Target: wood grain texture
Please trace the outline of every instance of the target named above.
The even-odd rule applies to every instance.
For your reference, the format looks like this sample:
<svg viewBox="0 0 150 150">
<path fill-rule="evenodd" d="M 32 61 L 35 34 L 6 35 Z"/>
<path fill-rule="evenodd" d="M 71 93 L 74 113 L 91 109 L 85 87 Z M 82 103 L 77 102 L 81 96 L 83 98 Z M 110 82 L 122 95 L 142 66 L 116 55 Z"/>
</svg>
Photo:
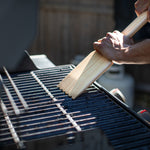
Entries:
<svg viewBox="0 0 150 150">
<path fill-rule="evenodd" d="M 81 94 L 85 89 L 85 87 L 89 86 L 89 84 L 90 84 L 96 80 L 104 71 L 112 65 L 112 62 L 111 62 L 107 59 L 103 57 L 95 51 L 92 51 L 76 68 L 71 71 L 68 75 L 58 86 L 59 87 L 63 90 L 64 88 L 64 92 L 65 92 L 74 99 L 76 96 Z M 100 68 L 102 69 L 99 69 Z"/>
<path fill-rule="evenodd" d="M 143 13 L 132 22 L 122 31 L 123 34 L 129 37 L 131 37 L 144 26 L 147 22 L 147 12 L 145 12 Z"/>
<path fill-rule="evenodd" d="M 98 52 L 94 51 L 92 51 L 82 62 L 65 77 L 57 86 L 74 99 L 78 96 L 88 87 L 98 78 L 110 67 L 113 63 L 99 54 Z M 122 33 L 127 36 L 132 37 L 143 25 L 147 23 L 147 14 L 145 11 L 144 13 L 135 19 Z"/>
</svg>

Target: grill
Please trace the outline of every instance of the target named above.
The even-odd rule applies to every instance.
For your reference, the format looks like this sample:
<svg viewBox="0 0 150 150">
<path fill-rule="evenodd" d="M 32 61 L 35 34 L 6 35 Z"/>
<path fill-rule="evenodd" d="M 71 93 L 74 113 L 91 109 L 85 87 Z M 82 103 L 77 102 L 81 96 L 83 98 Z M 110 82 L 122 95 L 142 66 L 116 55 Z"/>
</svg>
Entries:
<svg viewBox="0 0 150 150">
<path fill-rule="evenodd" d="M 19 73 L 13 73 L 9 74 L 6 69 L 4 69 L 5 73 L 1 75 L 1 80 L 3 87 L 1 94 L 0 128 L 0 149 L 16 149 L 16 145 L 20 149 L 46 149 L 46 146 L 57 149 L 67 148 L 69 144 L 68 149 L 102 149 L 102 144 L 104 149 L 120 149 L 118 150 L 127 149 L 141 149 L 143 150 L 150 149 L 149 142 L 150 144 L 150 132 L 149 125 L 127 106 L 118 99 L 110 94 L 110 93 L 101 86 L 96 83 L 92 84 L 83 94 L 74 100 L 69 97 L 56 86 L 74 67 L 71 65 L 64 65 L 49 68 Z M 82 145 L 90 145 L 85 148 Z M 54 142 L 56 146 L 54 148 Z"/>
</svg>

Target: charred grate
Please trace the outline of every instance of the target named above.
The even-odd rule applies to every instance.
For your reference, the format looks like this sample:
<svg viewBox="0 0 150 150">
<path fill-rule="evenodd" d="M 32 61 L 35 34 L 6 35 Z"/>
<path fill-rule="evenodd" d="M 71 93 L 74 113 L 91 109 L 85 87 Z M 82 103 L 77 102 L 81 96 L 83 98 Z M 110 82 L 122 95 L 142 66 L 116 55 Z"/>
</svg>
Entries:
<svg viewBox="0 0 150 150">
<path fill-rule="evenodd" d="M 1 78 L 3 85 L 4 89 L 1 95 L 0 129 L 0 146 L 4 146 L 8 144 L 16 144 L 20 147 L 24 146 L 23 145 L 22 141 L 27 141 L 34 140 L 42 138 L 45 138 L 72 133 L 83 131 L 90 129 L 101 128 L 107 136 L 113 147 L 120 150 L 123 149 L 150 148 L 149 144 L 150 142 L 150 131 L 148 125 L 141 120 L 128 108 L 112 96 L 106 91 L 101 87 L 95 84 L 91 85 L 87 90 L 87 91 L 77 98 L 78 99 L 73 100 L 69 97 L 56 86 L 72 69 L 72 65 L 66 65 L 64 66 L 59 66 L 48 69 L 37 70 L 35 71 L 8 75 L 6 70 L 6 77 L 4 74 Z M 18 90 L 23 100 L 21 100 L 17 93 L 15 87 Z M 9 98 L 13 98 L 13 102 L 10 101 Z M 11 80 L 12 80 L 16 87 L 13 86 Z M 14 112 L 16 108 L 18 111 Z M 11 78 L 10 80 L 8 76 Z"/>
</svg>

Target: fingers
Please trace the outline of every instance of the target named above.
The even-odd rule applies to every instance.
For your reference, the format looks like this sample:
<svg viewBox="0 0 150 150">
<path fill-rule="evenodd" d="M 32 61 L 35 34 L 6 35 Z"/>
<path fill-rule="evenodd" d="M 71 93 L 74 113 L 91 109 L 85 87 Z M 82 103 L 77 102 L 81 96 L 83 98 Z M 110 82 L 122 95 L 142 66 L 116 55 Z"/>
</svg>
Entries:
<svg viewBox="0 0 150 150">
<path fill-rule="evenodd" d="M 114 43 L 118 43 L 117 42 L 119 43 L 116 47 L 120 48 L 119 47 L 118 45 L 120 45 L 122 48 L 124 44 L 129 44 L 130 45 L 134 43 L 133 39 L 128 37 L 129 36 L 126 36 L 117 30 L 116 29 L 113 33 L 113 40 L 118 41 Z"/>
<path fill-rule="evenodd" d="M 145 11 L 148 11 L 148 22 L 150 22 L 150 0 L 137 0 L 134 5 L 135 7 L 135 12 L 137 16 L 138 16 Z"/>
<path fill-rule="evenodd" d="M 101 39 L 100 39 L 96 42 L 93 43 L 93 46 L 95 50 L 102 54 L 103 54 L 104 49 L 109 48 L 107 47 L 112 47 L 113 43 L 112 43 L 111 39 L 110 39 L 106 37 L 105 37 Z"/>
<path fill-rule="evenodd" d="M 96 43 L 95 41 L 93 45 L 95 50 L 101 51 L 105 48 L 103 47 L 107 48 L 105 47 L 109 48 L 107 47 L 111 48 L 109 47 L 113 48 L 111 47 L 116 48 L 120 48 L 120 43 L 119 45 L 120 39 L 122 39 L 123 36 L 123 34 L 116 30 L 115 31 L 111 33 L 112 32 L 108 32 L 106 35 L 106 37 L 104 37 L 101 39 L 99 39 Z M 122 37 L 120 38 L 121 35 Z"/>
<path fill-rule="evenodd" d="M 106 35 L 106 37 L 112 39 L 120 41 L 119 40 L 118 38 L 123 36 L 123 34 L 116 30 L 113 32 L 108 32 Z M 97 41 L 100 42 L 105 38 L 102 38 Z"/>
<path fill-rule="evenodd" d="M 102 40 L 103 39 L 99 39 L 98 42 L 101 42 Z"/>
<path fill-rule="evenodd" d="M 114 33 L 108 32 L 106 35 L 106 37 L 113 38 L 114 40 L 115 36 Z"/>
<path fill-rule="evenodd" d="M 145 5 L 143 8 L 144 2 L 143 0 L 137 0 L 134 5 L 135 7 L 135 11 L 138 17 L 144 10 L 146 10 Z"/>
<path fill-rule="evenodd" d="M 102 55 L 103 55 L 103 51 L 102 53 L 103 50 L 103 47 L 101 43 L 102 42 L 94 42 L 93 44 L 94 50 L 95 50 Z"/>
<path fill-rule="evenodd" d="M 113 47 L 118 48 L 120 48 L 121 44 L 118 43 L 123 43 L 124 35 L 118 31 L 116 30 L 112 33 L 108 32 L 106 36 L 106 37 L 110 38 L 110 39 L 114 45 L 113 46 Z"/>
<path fill-rule="evenodd" d="M 100 50 L 101 49 L 100 46 L 100 42 L 94 42 L 93 45 L 94 49 L 98 52 L 101 53 Z"/>
<path fill-rule="evenodd" d="M 117 30 L 116 30 L 113 32 L 119 35 L 122 34 Z"/>
</svg>

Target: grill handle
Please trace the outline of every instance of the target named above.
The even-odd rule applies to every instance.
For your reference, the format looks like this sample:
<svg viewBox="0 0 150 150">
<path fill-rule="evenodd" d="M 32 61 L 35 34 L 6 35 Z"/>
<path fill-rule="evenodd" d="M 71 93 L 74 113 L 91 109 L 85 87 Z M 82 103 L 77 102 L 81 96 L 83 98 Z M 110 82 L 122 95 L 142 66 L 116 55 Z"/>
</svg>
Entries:
<svg viewBox="0 0 150 150">
<path fill-rule="evenodd" d="M 144 26 L 147 22 L 147 12 L 148 11 L 144 12 L 139 16 L 132 22 L 130 22 L 132 23 L 128 25 L 122 32 L 123 34 L 131 38 L 134 34 Z"/>
</svg>

